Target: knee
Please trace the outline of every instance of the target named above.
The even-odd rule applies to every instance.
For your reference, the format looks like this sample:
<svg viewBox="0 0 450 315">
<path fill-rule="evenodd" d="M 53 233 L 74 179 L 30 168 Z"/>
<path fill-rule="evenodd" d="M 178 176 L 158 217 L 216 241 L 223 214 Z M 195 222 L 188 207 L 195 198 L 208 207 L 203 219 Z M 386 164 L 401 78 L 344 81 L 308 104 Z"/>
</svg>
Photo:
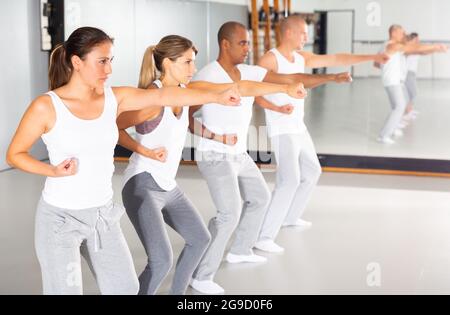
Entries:
<svg viewBox="0 0 450 315">
<path fill-rule="evenodd" d="M 300 181 L 300 176 L 295 174 L 291 174 L 288 176 L 279 177 L 276 183 L 276 189 L 282 189 L 286 191 L 291 191 L 294 193 L 297 189 L 300 184 L 301 180 Z"/>
<path fill-rule="evenodd" d="M 200 251 L 205 251 L 208 246 L 211 240 L 211 235 L 207 229 L 203 227 L 202 228 L 198 228 L 195 234 L 190 237 L 186 238 L 185 239 L 186 245 L 190 246 L 190 247 L 198 249 Z"/>
<path fill-rule="evenodd" d="M 202 251 L 206 250 L 209 245 L 211 241 L 211 235 L 208 230 L 205 229 L 204 233 L 199 237 L 196 243 L 199 249 L 203 250 Z"/>
<path fill-rule="evenodd" d="M 310 178 L 309 180 L 313 183 L 317 183 L 322 173 L 322 169 L 319 163 L 317 163 L 311 170 L 311 172 L 309 178 Z"/>
<path fill-rule="evenodd" d="M 271 199 L 272 198 L 271 193 L 268 188 L 264 187 L 264 189 L 262 186 L 260 190 L 259 190 L 257 195 L 253 196 L 245 201 L 247 204 L 252 206 L 252 208 L 258 211 L 265 211 L 269 206 Z"/>
<path fill-rule="evenodd" d="M 265 209 L 269 206 L 271 199 L 271 194 L 269 190 L 270 189 L 263 189 L 265 190 L 261 190 L 261 197 L 257 202 L 258 206 Z"/>
<path fill-rule="evenodd" d="M 148 260 L 148 264 L 149 268 L 156 274 L 160 274 L 164 278 L 170 271 L 172 267 L 173 263 L 173 254 L 171 250 L 165 250 L 157 254 L 155 252 L 154 254 L 150 253 L 150 256 Z"/>
<path fill-rule="evenodd" d="M 223 233 L 227 233 L 231 234 L 238 225 L 239 224 L 240 216 L 240 208 L 231 209 L 231 207 L 226 213 L 222 212 L 218 214 L 219 215 L 215 218 L 214 222 L 218 230 L 222 231 Z"/>
</svg>

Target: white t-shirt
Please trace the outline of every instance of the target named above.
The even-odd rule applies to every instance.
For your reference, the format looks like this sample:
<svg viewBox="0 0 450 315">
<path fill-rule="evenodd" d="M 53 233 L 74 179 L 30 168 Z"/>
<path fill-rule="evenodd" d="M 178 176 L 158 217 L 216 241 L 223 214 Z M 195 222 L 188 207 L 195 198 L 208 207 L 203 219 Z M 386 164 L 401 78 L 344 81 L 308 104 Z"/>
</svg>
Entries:
<svg viewBox="0 0 450 315">
<path fill-rule="evenodd" d="M 253 109 L 254 97 L 242 97 L 240 106 L 225 106 L 214 103 L 204 104 L 201 109 L 201 122 L 211 131 L 217 134 L 237 134 L 237 142 L 235 146 L 228 145 L 209 139 L 201 138 L 197 150 L 200 151 L 212 151 L 220 153 L 237 154 L 245 153 L 247 150 L 247 141 L 249 125 L 251 120 Z M 197 73 L 193 81 L 207 81 L 213 83 L 234 83 L 228 74 L 217 61 L 213 61 Z M 261 67 L 242 64 L 237 66 L 241 74 L 241 80 L 246 80 L 262 82 L 267 74 L 267 70 Z"/>
</svg>

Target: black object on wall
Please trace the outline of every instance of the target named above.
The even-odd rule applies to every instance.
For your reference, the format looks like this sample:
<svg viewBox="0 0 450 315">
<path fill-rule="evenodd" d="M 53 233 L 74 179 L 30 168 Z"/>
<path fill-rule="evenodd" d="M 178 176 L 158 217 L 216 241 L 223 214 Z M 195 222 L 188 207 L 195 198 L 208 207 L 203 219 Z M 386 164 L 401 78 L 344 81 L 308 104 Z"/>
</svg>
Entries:
<svg viewBox="0 0 450 315">
<path fill-rule="evenodd" d="M 318 11 L 314 13 L 318 14 L 318 20 L 315 25 L 315 32 L 314 45 L 313 52 L 316 54 L 327 54 L 327 12 Z M 313 70 L 313 74 L 322 74 L 326 73 L 326 68 L 317 68 Z"/>
<path fill-rule="evenodd" d="M 56 45 L 64 42 L 65 38 L 64 29 L 64 1 L 60 0 L 48 0 L 49 10 L 48 9 L 49 15 L 49 23 L 48 32 L 51 37 L 52 50 Z"/>
</svg>

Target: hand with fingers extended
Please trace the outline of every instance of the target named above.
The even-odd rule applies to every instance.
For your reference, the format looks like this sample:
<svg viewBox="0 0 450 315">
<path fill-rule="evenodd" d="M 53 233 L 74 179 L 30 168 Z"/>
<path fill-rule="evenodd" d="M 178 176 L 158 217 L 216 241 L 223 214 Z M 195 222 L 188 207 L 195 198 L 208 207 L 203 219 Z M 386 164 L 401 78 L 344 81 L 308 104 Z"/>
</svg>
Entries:
<svg viewBox="0 0 450 315">
<path fill-rule="evenodd" d="M 78 161 L 74 158 L 70 158 L 65 160 L 61 163 L 55 166 L 54 167 L 53 171 L 54 173 L 54 177 L 63 177 L 72 176 L 76 174 L 77 172 Z"/>
<path fill-rule="evenodd" d="M 287 94 L 292 97 L 295 98 L 299 99 L 303 99 L 307 97 L 307 92 L 305 88 L 304 87 L 303 83 L 295 83 L 297 84 L 292 84 L 288 85 L 288 89 Z"/>
<path fill-rule="evenodd" d="M 333 80 L 337 83 L 349 83 L 353 81 L 351 74 L 348 72 L 345 72 L 341 73 L 335 74 L 335 80 Z"/>
<path fill-rule="evenodd" d="M 294 106 L 290 104 L 286 104 L 286 105 L 279 106 L 278 108 L 278 112 L 285 114 L 289 114 L 288 115 L 292 113 L 294 109 Z"/>
</svg>

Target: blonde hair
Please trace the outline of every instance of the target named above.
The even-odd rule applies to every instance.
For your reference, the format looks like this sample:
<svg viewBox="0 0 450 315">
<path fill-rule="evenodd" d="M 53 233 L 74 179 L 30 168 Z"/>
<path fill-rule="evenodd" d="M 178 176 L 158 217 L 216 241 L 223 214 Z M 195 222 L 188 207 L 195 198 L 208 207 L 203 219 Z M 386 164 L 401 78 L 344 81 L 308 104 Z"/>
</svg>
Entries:
<svg viewBox="0 0 450 315">
<path fill-rule="evenodd" d="M 306 20 L 302 17 L 299 15 L 297 15 L 293 14 L 295 15 L 290 15 L 290 16 L 282 20 L 280 24 L 280 33 L 283 37 L 287 31 L 288 30 L 292 29 L 295 27 L 297 27 L 298 23 L 303 23 L 307 24 Z"/>
<path fill-rule="evenodd" d="M 191 41 L 184 37 L 176 35 L 170 35 L 161 39 L 158 44 L 147 48 L 144 54 L 141 66 L 138 87 L 145 89 L 149 87 L 152 82 L 158 78 L 158 71 L 160 76 L 164 76 L 163 62 L 166 57 L 173 62 L 180 57 L 189 49 L 192 49 L 196 55 L 198 51 Z"/>
</svg>

